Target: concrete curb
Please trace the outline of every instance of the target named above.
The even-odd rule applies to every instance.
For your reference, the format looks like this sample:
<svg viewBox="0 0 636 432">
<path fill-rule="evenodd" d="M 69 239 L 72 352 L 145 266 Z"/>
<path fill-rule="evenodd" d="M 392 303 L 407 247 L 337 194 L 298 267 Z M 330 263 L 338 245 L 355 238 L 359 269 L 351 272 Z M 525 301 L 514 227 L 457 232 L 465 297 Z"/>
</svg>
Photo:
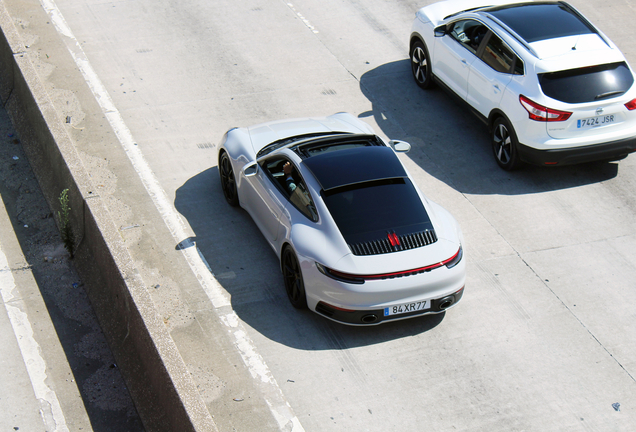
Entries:
<svg viewBox="0 0 636 432">
<path fill-rule="evenodd" d="M 215 424 L 195 386 L 176 346 L 160 318 L 130 255 L 116 229 L 103 199 L 97 194 L 88 174 L 33 65 L 26 54 L 22 40 L 4 4 L 0 2 L 0 98 L 20 136 L 23 147 L 49 206 L 55 215 L 59 209 L 59 196 L 64 189 L 68 189 L 72 228 L 76 239 L 75 266 L 85 284 L 87 293 L 145 427 L 149 431 L 218 431 Z"/>
</svg>

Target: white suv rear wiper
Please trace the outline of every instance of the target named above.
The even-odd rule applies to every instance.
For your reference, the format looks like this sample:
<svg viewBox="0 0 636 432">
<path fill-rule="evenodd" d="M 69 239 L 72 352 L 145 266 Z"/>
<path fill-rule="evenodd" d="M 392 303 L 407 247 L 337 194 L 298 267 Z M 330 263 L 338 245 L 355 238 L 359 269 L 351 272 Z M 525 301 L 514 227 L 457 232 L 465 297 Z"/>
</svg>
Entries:
<svg viewBox="0 0 636 432">
<path fill-rule="evenodd" d="M 599 94 L 593 99 L 598 100 L 621 94 L 625 93 L 624 92 L 624 91 L 617 90 L 615 91 L 611 91 Z"/>
</svg>

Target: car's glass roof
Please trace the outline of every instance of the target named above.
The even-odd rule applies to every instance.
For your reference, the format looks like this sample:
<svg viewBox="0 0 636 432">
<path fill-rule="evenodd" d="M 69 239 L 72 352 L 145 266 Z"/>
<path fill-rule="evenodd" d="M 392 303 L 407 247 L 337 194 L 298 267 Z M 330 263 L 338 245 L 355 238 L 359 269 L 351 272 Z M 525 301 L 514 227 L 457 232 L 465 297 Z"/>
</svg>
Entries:
<svg viewBox="0 0 636 432">
<path fill-rule="evenodd" d="M 556 3 L 552 2 L 546 3 L 537 2 L 495 7 L 486 10 L 488 14 L 492 15 L 509 27 L 528 43 L 562 37 L 597 33 L 587 21 L 568 5 L 562 2 Z"/>
<path fill-rule="evenodd" d="M 303 162 L 314 175 L 321 185 L 322 189 L 326 191 L 337 187 L 383 179 L 406 177 L 406 173 L 395 153 L 387 146 L 366 146 L 346 149 L 331 152 L 327 152 L 307 158 Z"/>
</svg>

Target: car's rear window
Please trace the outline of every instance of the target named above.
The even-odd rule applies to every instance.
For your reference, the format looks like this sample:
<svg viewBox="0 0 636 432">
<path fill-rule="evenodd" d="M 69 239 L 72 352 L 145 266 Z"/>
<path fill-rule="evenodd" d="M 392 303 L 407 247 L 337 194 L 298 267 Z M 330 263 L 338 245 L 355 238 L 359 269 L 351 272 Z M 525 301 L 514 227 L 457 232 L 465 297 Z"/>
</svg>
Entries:
<svg viewBox="0 0 636 432">
<path fill-rule="evenodd" d="M 399 233 L 418 232 L 433 228 L 428 215 L 415 188 L 407 178 L 396 178 L 368 182 L 337 188 L 327 192 L 323 192 L 323 198 L 331 214 L 347 243 L 351 244 L 378 238 L 386 237 L 387 232 L 391 230 Z"/>
<path fill-rule="evenodd" d="M 487 11 L 503 22 L 529 43 L 544 40 L 569 36 L 596 33 L 591 25 L 578 16 L 573 10 L 564 5 L 556 3 L 537 3 L 496 7 Z"/>
<path fill-rule="evenodd" d="M 625 62 L 614 63 L 549 73 L 539 74 L 539 81 L 544 94 L 549 97 L 568 103 L 583 103 L 601 100 L 621 95 L 630 89 L 634 81 L 633 75 Z"/>
</svg>

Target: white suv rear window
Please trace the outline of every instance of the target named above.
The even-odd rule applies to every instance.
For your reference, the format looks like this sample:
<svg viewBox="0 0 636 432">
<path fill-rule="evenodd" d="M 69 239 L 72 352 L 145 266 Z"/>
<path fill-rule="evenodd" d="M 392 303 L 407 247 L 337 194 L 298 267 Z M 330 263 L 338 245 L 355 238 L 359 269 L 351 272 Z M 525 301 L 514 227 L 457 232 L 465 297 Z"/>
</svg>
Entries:
<svg viewBox="0 0 636 432">
<path fill-rule="evenodd" d="M 566 103 L 583 103 L 601 100 L 621 95 L 630 89 L 634 81 L 633 75 L 625 62 L 614 63 L 542 74 L 539 75 L 539 80 L 543 93 L 547 96 Z"/>
</svg>

